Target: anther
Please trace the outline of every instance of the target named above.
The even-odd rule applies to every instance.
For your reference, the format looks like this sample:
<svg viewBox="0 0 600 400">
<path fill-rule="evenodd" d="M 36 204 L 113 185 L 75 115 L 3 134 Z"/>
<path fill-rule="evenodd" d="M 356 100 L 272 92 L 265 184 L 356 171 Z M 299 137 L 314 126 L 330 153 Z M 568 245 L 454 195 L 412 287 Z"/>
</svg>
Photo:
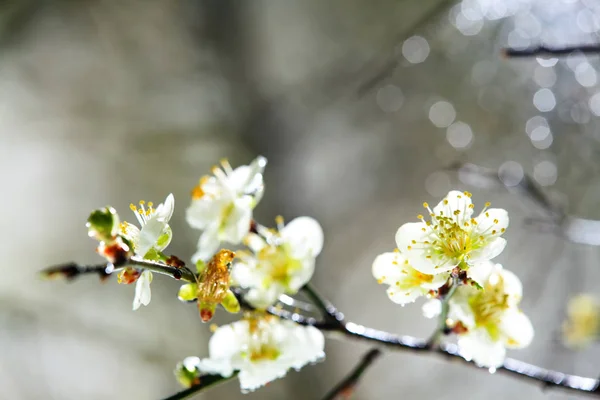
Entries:
<svg viewBox="0 0 600 400">
<path fill-rule="evenodd" d="M 421 220 L 424 219 L 423 215 L 419 214 L 418 216 L 417 214 L 417 218 Z"/>
<path fill-rule="evenodd" d="M 447 205 L 449 203 L 447 199 L 444 199 L 443 201 L 444 205 Z"/>
<path fill-rule="evenodd" d="M 493 223 L 494 221 L 494 224 L 498 224 L 499 223 L 498 219 L 494 219 Z"/>
<path fill-rule="evenodd" d="M 491 203 L 490 202 L 486 202 L 485 205 L 485 207 L 490 207 L 491 205 Z"/>
<path fill-rule="evenodd" d="M 423 205 L 424 208 L 429 208 L 429 204 L 426 202 L 424 202 Z"/>
</svg>

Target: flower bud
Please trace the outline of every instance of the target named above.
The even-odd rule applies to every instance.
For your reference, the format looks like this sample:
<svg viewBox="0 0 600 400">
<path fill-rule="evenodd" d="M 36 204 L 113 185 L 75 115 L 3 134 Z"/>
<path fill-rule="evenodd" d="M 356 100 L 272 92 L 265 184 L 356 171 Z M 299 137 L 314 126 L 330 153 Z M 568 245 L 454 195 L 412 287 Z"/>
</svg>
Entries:
<svg viewBox="0 0 600 400">
<path fill-rule="evenodd" d="M 192 386 L 196 385 L 200 383 L 199 375 L 200 371 L 199 369 L 200 359 L 197 357 L 186 357 L 182 362 L 178 363 L 174 372 L 177 379 L 182 386 L 188 388 Z"/>
<path fill-rule="evenodd" d="M 119 217 L 114 208 L 108 206 L 103 208 L 92 211 L 87 221 L 86 226 L 88 229 L 88 235 L 100 241 L 112 241 L 118 232 L 119 222 Z"/>
</svg>

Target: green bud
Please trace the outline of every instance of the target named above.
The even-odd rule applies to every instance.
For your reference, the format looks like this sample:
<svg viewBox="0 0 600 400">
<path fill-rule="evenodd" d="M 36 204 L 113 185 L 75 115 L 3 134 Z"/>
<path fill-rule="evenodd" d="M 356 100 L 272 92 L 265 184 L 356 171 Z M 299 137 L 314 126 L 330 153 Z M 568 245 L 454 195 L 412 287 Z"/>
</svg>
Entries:
<svg viewBox="0 0 600 400">
<path fill-rule="evenodd" d="M 188 388 L 195 385 L 199 384 L 199 376 L 200 372 L 199 367 L 200 359 L 197 357 L 186 357 L 182 362 L 178 363 L 174 372 L 177 379 L 182 386 Z"/>
<path fill-rule="evenodd" d="M 230 313 L 238 313 L 240 310 L 240 305 L 238 300 L 234 293 L 230 290 L 228 290 L 227 293 L 221 303 L 221 304 L 226 311 Z"/>
<path fill-rule="evenodd" d="M 86 226 L 88 229 L 88 235 L 95 238 L 100 241 L 112 241 L 118 233 L 119 225 L 120 221 L 117 213 L 115 209 L 109 206 L 92 211 L 87 221 Z"/>
<path fill-rule="evenodd" d="M 193 283 L 188 283 L 190 284 L 185 284 L 181 286 L 179 290 L 178 295 L 179 300 L 187 302 L 191 301 L 195 301 L 197 298 L 197 284 Z"/>
</svg>

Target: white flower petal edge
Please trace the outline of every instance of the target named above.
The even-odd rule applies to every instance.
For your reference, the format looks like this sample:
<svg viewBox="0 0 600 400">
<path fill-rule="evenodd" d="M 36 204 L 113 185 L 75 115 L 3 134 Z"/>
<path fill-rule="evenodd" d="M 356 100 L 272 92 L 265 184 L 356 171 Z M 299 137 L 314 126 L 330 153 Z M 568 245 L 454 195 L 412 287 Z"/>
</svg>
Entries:
<svg viewBox="0 0 600 400">
<path fill-rule="evenodd" d="M 282 321 L 276 318 L 263 316 L 238 321 L 218 328 L 209 341 L 209 358 L 200 361 L 200 368 L 202 372 L 211 373 L 218 373 L 224 376 L 230 376 L 235 371 L 239 371 L 240 388 L 244 391 L 253 391 L 278 378 L 284 377 L 290 368 L 299 369 L 309 363 L 318 362 L 324 358 L 324 336 L 318 329 L 309 326 L 305 327 L 289 321 Z"/>
<path fill-rule="evenodd" d="M 453 190 L 432 210 L 427 203 L 423 204 L 431 219 L 427 221 L 423 215 L 416 216 L 422 221 L 417 223 L 406 223 L 399 228 L 396 234 L 396 241 L 398 248 L 408 259 L 413 268 L 427 274 L 440 274 L 451 270 L 459 264 L 464 270 L 479 262 L 490 260 L 500 254 L 504 249 L 506 242 L 501 236 L 505 231 L 509 222 L 508 215 L 504 209 L 488 209 L 489 202 L 477 217 L 473 218 L 473 206 L 470 193 Z"/>
<path fill-rule="evenodd" d="M 310 280 L 314 272 L 315 260 L 323 247 L 323 230 L 317 221 L 309 217 L 298 217 L 284 226 L 278 231 L 261 228 L 268 239 L 266 240 L 259 235 L 250 233 L 244 241 L 253 252 L 243 251 L 239 252 L 232 268 L 231 276 L 234 285 L 249 289 L 245 297 L 247 301 L 255 307 L 263 309 L 275 303 L 282 294 L 293 295 Z"/>
<path fill-rule="evenodd" d="M 137 310 L 142 305 L 146 306 L 150 303 L 151 299 L 151 290 L 150 285 L 152 281 L 153 277 L 152 272 L 148 271 L 144 271 L 138 279 L 136 283 L 134 300 L 133 301 L 133 311 Z"/>
<path fill-rule="evenodd" d="M 377 279 L 379 284 L 387 284 L 389 287 L 386 292 L 391 300 L 397 304 L 404 305 L 415 301 L 418 297 L 426 295 L 429 291 L 437 289 L 446 283 L 448 276 L 439 274 L 437 275 L 430 275 L 419 272 L 410 265 L 407 258 L 399 252 L 390 252 L 379 255 L 373 263 L 372 268 L 373 276 Z"/>
<path fill-rule="evenodd" d="M 214 167 L 212 171 L 214 176 L 204 176 L 192 192 L 192 202 L 186 212 L 186 218 L 191 227 L 203 230 L 198 243 L 198 250 L 191 259 L 195 262 L 199 260 L 207 261 L 218 249 L 222 241 L 232 244 L 239 244 L 249 231 L 252 218 L 252 211 L 262 197 L 264 187 L 262 174 L 267 162 L 264 157 L 259 156 L 248 166 L 241 166 L 233 170 L 226 160 L 221 161 L 222 168 Z"/>
</svg>

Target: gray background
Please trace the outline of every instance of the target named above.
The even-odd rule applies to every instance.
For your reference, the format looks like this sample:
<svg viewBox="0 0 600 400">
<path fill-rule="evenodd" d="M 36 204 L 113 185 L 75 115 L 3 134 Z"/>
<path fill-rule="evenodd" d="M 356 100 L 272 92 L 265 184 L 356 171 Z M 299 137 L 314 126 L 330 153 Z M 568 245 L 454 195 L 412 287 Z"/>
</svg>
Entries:
<svg viewBox="0 0 600 400">
<path fill-rule="evenodd" d="M 265 175 L 267 191 L 255 214 L 265 224 L 281 213 L 289 220 L 302 214 L 316 217 L 324 227 L 326 240 L 313 283 L 353 321 L 394 332 L 426 336 L 434 325 L 420 316 L 420 303 L 402 308 L 390 302 L 370 274 L 375 255 L 393 249 L 395 229 L 420 213 L 423 200 L 433 204 L 451 188 L 471 189 L 477 209 L 487 200 L 509 211 L 508 246 L 498 260 L 522 279 L 525 289 L 522 306 L 536 327 L 536 339 L 528 349 L 511 352 L 511 356 L 566 372 L 598 376 L 597 349 L 578 354 L 562 348 L 558 337 L 567 299 L 576 292 L 597 292 L 599 249 L 572 243 L 524 223 L 525 218 L 543 215 L 536 206 L 502 189 L 479 189 L 459 183 L 455 174 L 438 171 L 457 159 L 500 169 L 519 178 L 521 170 L 537 179 L 548 195 L 574 215 L 600 219 L 597 152 L 599 104 L 594 102 L 597 57 L 572 56 L 546 68 L 534 59 L 508 60 L 499 57 L 504 45 L 588 43 L 597 40 L 600 10 L 594 1 L 465 0 L 458 4 L 444 0 L 316 1 L 28 1 L 0 3 L 0 173 L 2 178 L 0 252 L 3 256 L 0 290 L 0 397 L 8 399 L 158 399 L 180 389 L 171 374 L 175 363 L 189 355 L 205 356 L 210 334 L 192 306 L 186 307 L 176 300 L 177 282 L 158 277 L 153 281 L 153 303 L 132 313 L 133 287 L 86 278 L 74 284 L 41 282 L 35 277 L 39 268 L 69 260 L 98 262 L 93 243 L 86 235 L 84 223 L 90 209 L 110 203 L 130 219 L 128 204 L 143 198 L 157 203 L 172 191 L 176 200 L 171 251 L 185 258 L 192 254 L 199 233 L 188 228 L 184 219 L 190 191 L 199 176 L 225 155 L 235 167 L 262 153 L 270 160 Z M 411 354 L 387 354 L 366 376 L 356 392 L 356 399 L 569 398 L 519 381 Z M 318 399 L 343 376 L 368 347 L 327 340 L 327 361 L 275 382 L 255 394 L 242 395 L 234 382 L 197 398 Z M 461 125 L 437 128 L 430 119 L 430 106 L 442 100 L 452 103 Z M 535 119 L 526 130 L 527 120 L 538 115 L 547 119 L 549 131 Z M 534 96 L 542 87 L 554 92 L 555 107 L 545 90 Z M 409 41 L 403 53 L 404 41 L 415 34 L 423 38 Z"/>
</svg>

